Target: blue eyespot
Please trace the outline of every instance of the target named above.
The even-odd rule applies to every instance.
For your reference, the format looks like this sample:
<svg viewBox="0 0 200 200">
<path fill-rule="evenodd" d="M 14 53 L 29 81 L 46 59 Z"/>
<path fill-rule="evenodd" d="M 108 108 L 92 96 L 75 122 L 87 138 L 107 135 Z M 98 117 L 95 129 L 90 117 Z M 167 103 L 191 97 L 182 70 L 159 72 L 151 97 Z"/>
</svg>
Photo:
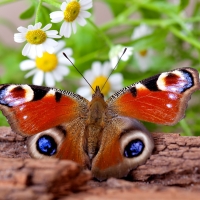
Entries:
<svg viewBox="0 0 200 200">
<path fill-rule="evenodd" d="M 144 143 L 140 140 L 136 139 L 138 140 L 133 140 L 129 142 L 127 146 L 125 147 L 124 154 L 125 157 L 130 158 L 136 157 L 140 155 L 143 151 L 144 147 Z"/>
<path fill-rule="evenodd" d="M 44 135 L 40 137 L 37 141 L 36 146 L 38 151 L 42 154 L 49 156 L 51 156 L 55 154 L 57 150 L 57 145 L 55 141 L 52 137 L 47 135 Z"/>
</svg>

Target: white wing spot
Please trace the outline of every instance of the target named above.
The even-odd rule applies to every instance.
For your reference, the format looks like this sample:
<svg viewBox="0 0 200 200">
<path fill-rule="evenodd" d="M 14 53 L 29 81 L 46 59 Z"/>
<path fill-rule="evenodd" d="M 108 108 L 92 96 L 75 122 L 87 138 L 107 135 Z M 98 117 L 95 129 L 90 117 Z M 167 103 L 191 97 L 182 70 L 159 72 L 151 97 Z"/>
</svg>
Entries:
<svg viewBox="0 0 200 200">
<path fill-rule="evenodd" d="M 167 104 L 165 105 L 169 108 L 172 108 L 172 104 Z"/>
</svg>

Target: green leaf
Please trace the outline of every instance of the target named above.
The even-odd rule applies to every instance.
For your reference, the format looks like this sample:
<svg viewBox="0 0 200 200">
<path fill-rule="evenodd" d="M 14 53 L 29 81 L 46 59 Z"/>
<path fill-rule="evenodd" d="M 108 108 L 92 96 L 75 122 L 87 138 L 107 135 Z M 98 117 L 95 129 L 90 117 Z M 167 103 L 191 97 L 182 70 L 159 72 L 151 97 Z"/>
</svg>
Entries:
<svg viewBox="0 0 200 200">
<path fill-rule="evenodd" d="M 189 0 L 181 0 L 180 3 L 179 7 L 179 11 L 181 11 L 185 9 L 188 5 L 189 4 Z"/>
<path fill-rule="evenodd" d="M 35 6 L 33 5 L 32 4 L 29 8 L 22 13 L 20 15 L 20 19 L 25 20 L 30 18 L 34 15 L 35 11 Z"/>
<path fill-rule="evenodd" d="M 114 16 L 118 16 L 121 12 L 127 8 L 126 4 L 121 2 L 116 1 L 112 1 L 104 0 L 104 2 L 108 5 Z"/>
<path fill-rule="evenodd" d="M 49 14 L 51 13 L 51 10 L 47 7 L 43 5 L 40 10 L 39 17 L 38 15 L 38 20 L 40 23 L 41 21 L 43 25 L 45 25 L 49 23 L 50 23 L 50 18 Z"/>
</svg>

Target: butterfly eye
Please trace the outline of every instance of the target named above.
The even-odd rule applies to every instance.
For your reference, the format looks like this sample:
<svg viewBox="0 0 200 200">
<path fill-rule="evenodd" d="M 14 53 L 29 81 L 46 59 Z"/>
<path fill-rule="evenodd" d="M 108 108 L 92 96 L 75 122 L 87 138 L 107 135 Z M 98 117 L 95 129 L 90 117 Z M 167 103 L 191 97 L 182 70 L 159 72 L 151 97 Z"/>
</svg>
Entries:
<svg viewBox="0 0 200 200">
<path fill-rule="evenodd" d="M 139 156 L 143 151 L 144 149 L 144 144 L 141 140 L 135 139 L 137 140 L 133 140 L 130 142 L 128 144 L 125 148 L 124 151 L 124 156 L 128 158 L 131 158 Z"/>
<path fill-rule="evenodd" d="M 57 151 L 57 145 L 55 141 L 51 136 L 47 135 L 43 135 L 37 140 L 36 145 L 37 149 L 40 153 L 45 155 L 50 156 L 54 155 Z"/>
<path fill-rule="evenodd" d="M 31 157 L 38 158 L 42 158 L 55 157 L 59 151 L 61 145 L 65 137 L 65 134 L 61 129 L 57 128 L 52 128 L 32 136 L 28 139 L 27 145 L 28 151 L 31 156 Z"/>
</svg>

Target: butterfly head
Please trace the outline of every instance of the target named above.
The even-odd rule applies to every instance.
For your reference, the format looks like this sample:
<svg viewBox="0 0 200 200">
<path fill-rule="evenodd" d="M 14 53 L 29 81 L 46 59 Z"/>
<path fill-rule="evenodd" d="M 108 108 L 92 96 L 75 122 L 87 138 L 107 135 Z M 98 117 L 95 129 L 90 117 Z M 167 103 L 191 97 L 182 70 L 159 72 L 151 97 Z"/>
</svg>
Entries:
<svg viewBox="0 0 200 200">
<path fill-rule="evenodd" d="M 92 99 L 99 98 L 104 99 L 104 96 L 102 92 L 101 91 L 99 86 L 96 86 L 96 88 L 94 94 L 92 95 Z"/>
</svg>

